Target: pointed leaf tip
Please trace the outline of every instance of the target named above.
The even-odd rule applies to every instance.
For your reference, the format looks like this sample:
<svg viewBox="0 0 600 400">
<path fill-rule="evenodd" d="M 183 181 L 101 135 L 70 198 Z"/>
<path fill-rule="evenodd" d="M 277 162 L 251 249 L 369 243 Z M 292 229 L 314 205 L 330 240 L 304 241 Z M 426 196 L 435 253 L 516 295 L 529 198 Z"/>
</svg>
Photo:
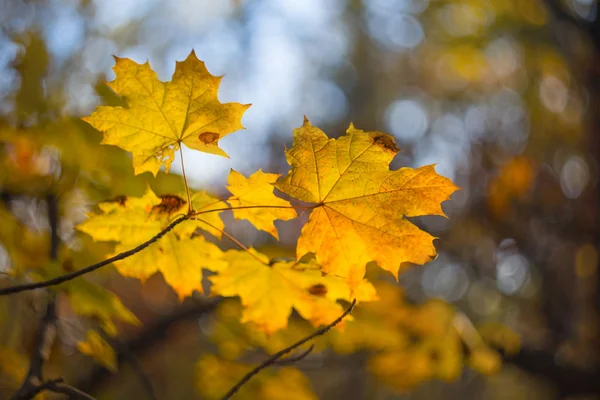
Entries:
<svg viewBox="0 0 600 400">
<path fill-rule="evenodd" d="M 241 121 L 243 114 L 249 106 L 238 103 L 221 103 L 218 99 L 218 80 L 206 70 L 204 64 L 198 59 L 192 50 L 186 61 L 178 62 L 172 80 L 165 82 L 160 81 L 151 67 L 149 61 L 141 65 L 127 58 L 115 57 L 116 64 L 113 68 L 117 78 L 108 84 L 118 95 L 127 99 L 128 108 L 105 106 L 99 108 L 85 120 L 94 127 L 104 133 L 103 144 L 116 145 L 133 154 L 134 172 L 138 174 L 149 171 L 155 176 L 163 165 L 168 170 L 174 158 L 174 153 L 181 143 L 192 149 L 223 156 L 227 155 L 218 146 L 218 139 L 243 128 Z M 200 136 L 209 131 L 209 136 Z"/>
</svg>

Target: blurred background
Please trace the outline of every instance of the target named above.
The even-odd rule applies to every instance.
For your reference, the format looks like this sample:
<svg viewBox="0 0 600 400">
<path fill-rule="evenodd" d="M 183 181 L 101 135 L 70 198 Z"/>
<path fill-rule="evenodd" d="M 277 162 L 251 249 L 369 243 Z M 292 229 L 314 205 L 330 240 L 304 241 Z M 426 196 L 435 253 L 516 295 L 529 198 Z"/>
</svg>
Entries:
<svg viewBox="0 0 600 400">
<path fill-rule="evenodd" d="M 110 146 L 99 146 L 101 135 L 77 119 L 101 104 L 119 105 L 120 100 L 102 82 L 114 79 L 112 55 L 150 63 L 161 80 L 169 80 L 177 60 L 185 59 L 192 48 L 213 75 L 225 75 L 218 96 L 222 102 L 253 103 L 242 121 L 247 128 L 220 141 L 230 159 L 183 150 L 191 186 L 222 194 L 230 167 L 247 174 L 259 169 L 285 174 L 284 146 L 291 146 L 293 128 L 300 127 L 304 114 L 331 137 L 342 135 L 350 122 L 365 130 L 378 130 L 393 134 L 401 151 L 391 167 L 437 164 L 437 172 L 452 179 L 462 189 L 443 205 L 449 218 L 421 218 L 416 221 L 437 237 L 438 258 L 424 267 L 412 268 L 399 277 L 408 303 L 420 304 L 434 298 L 445 301 L 475 323 L 496 322 L 520 335 L 521 351 L 505 357 L 503 370 L 486 378 L 467 370 L 450 383 L 427 379 L 400 391 L 376 387 L 360 352 L 331 365 L 317 361 L 298 366 L 313 378 L 313 389 L 320 399 L 497 399 L 598 398 L 600 391 L 600 281 L 597 269 L 600 240 L 599 190 L 600 136 L 600 25 L 597 0 L 46 0 L 0 0 L 0 186 L 4 208 L 1 232 L 0 267 L 4 274 L 15 263 L 14 249 L 19 245 L 7 221 L 37 232 L 47 232 L 45 196 L 49 188 L 63 196 L 60 238 L 82 262 L 106 253 L 107 248 L 97 244 L 90 250 L 72 230 L 93 203 L 118 195 L 139 195 L 147 183 L 163 193 L 182 189 L 180 176 L 134 177 L 127 154 Z M 163 333 L 158 344 L 148 344 L 138 355 L 161 398 L 204 398 L 202 392 L 190 393 L 196 360 L 204 351 L 205 324 L 191 310 L 186 323 Z M 115 291 L 142 321 L 159 323 L 183 307 L 159 276 L 143 285 L 106 272 L 97 281 Z M 100 398 L 136 398 L 135 367 L 113 376 L 75 357 L 89 372 L 74 380 Z M 19 333 L 35 332 L 36 297 L 2 299 L 5 317 L 0 332 L 2 344 L 14 343 L 15 318 L 21 320 Z M 266 248 L 274 247 L 269 238 L 230 218 L 227 229 L 246 244 Z M 298 236 L 297 224 L 282 225 L 282 243 L 292 248 Z M 291 255 L 294 249 L 277 249 L 273 253 Z M 177 159 L 172 172 L 179 173 Z"/>
</svg>

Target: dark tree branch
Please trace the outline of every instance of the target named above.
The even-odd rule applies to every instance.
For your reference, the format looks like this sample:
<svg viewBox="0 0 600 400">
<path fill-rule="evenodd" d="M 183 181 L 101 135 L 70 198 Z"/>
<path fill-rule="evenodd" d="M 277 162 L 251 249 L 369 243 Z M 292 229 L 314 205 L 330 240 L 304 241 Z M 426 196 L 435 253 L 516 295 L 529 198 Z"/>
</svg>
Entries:
<svg viewBox="0 0 600 400">
<path fill-rule="evenodd" d="M 54 340 L 56 325 L 56 312 L 54 298 L 48 302 L 45 315 L 42 320 L 34 349 L 30 358 L 30 366 L 27 374 L 21 387 L 10 399 L 14 400 L 29 399 L 34 398 L 35 394 L 39 393 L 38 388 L 43 379 L 43 364 L 48 358 Z"/>
<path fill-rule="evenodd" d="M 118 254 L 105 260 L 73 272 L 50 279 L 45 281 L 19 285 L 3 288 L 0 289 L 0 296 L 13 294 L 25 291 L 48 287 L 60 284 L 86 274 L 94 271 L 111 263 L 125 259 L 143 250 L 160 239 L 179 224 L 184 221 L 190 218 L 188 214 L 175 220 L 162 231 L 150 239 L 134 248 Z"/>
<path fill-rule="evenodd" d="M 38 391 L 38 387 L 43 380 L 43 364 L 48 359 L 55 336 L 56 330 L 56 306 L 54 296 L 50 295 L 46 308 L 45 314 L 41 322 L 34 348 L 30 357 L 30 366 L 22 385 L 12 397 L 12 399 L 26 399 L 33 398 Z M 58 201 L 55 195 L 49 194 L 46 199 L 48 219 L 50 230 L 50 260 L 56 260 L 60 243 L 58 232 Z"/>
<path fill-rule="evenodd" d="M 132 356 L 140 358 L 149 350 L 155 347 L 157 343 L 165 339 L 168 332 L 172 327 L 182 322 L 189 320 L 196 319 L 204 315 L 212 313 L 222 300 L 218 298 L 210 301 L 196 301 L 193 303 L 183 304 L 168 314 L 151 323 L 145 325 L 139 332 L 129 339 L 116 343 L 114 347 L 117 360 L 117 365 L 120 367 Z M 104 387 L 107 380 L 111 378 L 112 374 L 105 368 L 97 364 L 92 371 L 83 378 L 78 381 L 76 386 L 81 388 L 90 393 L 94 393 L 100 388 Z"/>
<path fill-rule="evenodd" d="M 279 366 L 289 365 L 297 362 L 302 360 L 308 356 L 314 349 L 314 344 L 312 344 L 309 348 L 297 355 L 284 358 L 279 360 L 274 363 Z"/>
<path fill-rule="evenodd" d="M 34 394 L 37 394 L 47 390 L 48 391 L 67 395 L 69 399 L 74 400 L 96 400 L 95 398 L 84 392 L 76 388 L 65 383 L 61 377 L 57 379 L 51 380 L 44 382 L 37 387 L 37 392 Z"/>
<path fill-rule="evenodd" d="M 553 352 L 523 348 L 520 352 L 514 355 L 503 355 L 504 361 L 538 377 L 555 387 L 561 396 L 576 396 L 597 394 L 600 393 L 600 371 L 596 370 L 589 371 L 580 369 L 570 365 L 557 363 L 556 354 Z"/>
<path fill-rule="evenodd" d="M 152 400 L 158 400 L 153 388 L 152 384 L 138 360 L 131 350 L 128 344 L 114 339 L 103 333 L 103 338 L 114 348 L 118 348 L 120 351 L 119 355 L 120 355 L 129 363 L 148 398 Z"/>
<path fill-rule="evenodd" d="M 43 364 L 48 360 L 55 337 L 56 333 L 56 321 L 57 319 L 55 297 L 51 294 L 46 306 L 46 310 L 45 315 L 41 322 L 35 347 L 30 358 L 30 367 L 22 385 L 11 398 L 11 400 L 27 400 L 32 399 L 38 394 L 46 390 L 58 393 L 67 394 L 70 399 L 79 400 L 95 400 L 91 396 L 65 383 L 62 378 L 44 381 L 43 374 Z M 58 253 L 60 244 L 59 229 L 59 210 L 57 197 L 50 193 L 46 198 L 48 208 L 47 212 L 50 229 L 50 259 L 55 261 L 58 257 Z"/>
<path fill-rule="evenodd" d="M 222 397 L 222 400 L 230 399 L 236 392 L 254 376 L 264 369 L 277 363 L 280 358 L 313 339 L 326 333 L 342 321 L 345 317 L 351 313 L 356 303 L 356 299 L 354 299 L 349 307 L 344 312 L 342 315 L 328 325 L 316 331 L 312 334 L 302 339 L 288 347 L 276 353 L 260 364 L 249 372 Z"/>
<path fill-rule="evenodd" d="M 570 23 L 585 29 L 589 29 L 589 23 L 583 20 L 577 18 L 570 13 L 562 6 L 558 0 L 544 0 L 546 7 L 554 17 L 559 19 Z"/>
</svg>

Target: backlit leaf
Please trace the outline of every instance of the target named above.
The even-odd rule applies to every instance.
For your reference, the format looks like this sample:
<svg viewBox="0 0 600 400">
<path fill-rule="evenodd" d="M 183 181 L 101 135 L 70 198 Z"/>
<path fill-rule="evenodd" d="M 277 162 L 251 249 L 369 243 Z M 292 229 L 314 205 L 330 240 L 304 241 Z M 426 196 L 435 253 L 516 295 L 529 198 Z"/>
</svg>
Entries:
<svg viewBox="0 0 600 400">
<path fill-rule="evenodd" d="M 251 248 L 249 252 L 232 250 L 226 252 L 223 258 L 228 263 L 228 267 L 209 279 L 213 282 L 212 292 L 225 296 L 240 296 L 244 308 L 242 322 L 252 322 L 269 334 L 286 327 L 293 307 L 304 318 L 316 326 L 329 324 L 343 313 L 343 307 L 335 301 L 339 299 L 350 300 L 350 288 L 344 280 L 329 276 L 323 276 L 319 266 L 314 263 L 278 262 L 270 264 L 268 258 Z M 374 287 L 363 280 L 364 297 L 356 300 L 370 301 L 376 298 Z"/>
<path fill-rule="evenodd" d="M 279 175 L 266 173 L 259 170 L 247 178 L 238 172 L 231 170 L 228 180 L 229 185 L 227 188 L 233 194 L 227 201 L 234 207 L 246 207 L 261 206 L 256 208 L 250 208 L 233 210 L 234 217 L 237 219 L 245 219 L 252 223 L 256 228 L 265 231 L 269 233 L 278 239 L 278 233 L 273 220 L 289 220 L 298 216 L 294 209 L 283 207 L 291 207 L 289 202 L 275 196 L 273 192 L 275 183 Z"/>
<path fill-rule="evenodd" d="M 378 132 L 365 132 L 350 126 L 345 135 L 337 139 L 331 139 L 305 119 L 304 125 L 294 131 L 294 146 L 285 153 L 292 170 L 277 181 L 277 188 L 294 198 L 316 206 L 302 232 L 297 249 L 297 258 L 309 253 L 314 253 L 325 272 L 346 277 L 353 287 L 362 280 L 367 262 L 375 261 L 384 269 L 396 274 L 401 264 L 407 262 L 422 264 L 437 256 L 433 242 L 434 237 L 420 229 L 404 218 L 425 215 L 444 215 L 440 203 L 448 198 L 457 188 L 450 180 L 437 174 L 432 164 L 417 169 L 407 168 L 391 171 L 388 166 L 398 151 L 392 136 Z"/>
<path fill-rule="evenodd" d="M 117 371 L 117 362 L 114 350 L 110 344 L 106 342 L 98 332 L 88 329 L 85 340 L 78 342 L 77 347 L 80 352 L 94 359 L 114 373 Z"/>
<path fill-rule="evenodd" d="M 195 234 L 196 229 L 202 225 L 198 220 L 184 221 L 161 239 L 137 254 L 115 263 L 118 270 L 122 275 L 137 278 L 144 281 L 156 272 L 161 272 L 166 282 L 176 291 L 181 299 L 196 290 L 202 293 L 202 268 L 217 270 L 224 268 L 225 263 L 221 259 L 222 251 L 215 245 L 208 242 L 201 236 Z M 186 201 L 176 195 L 168 195 L 157 197 L 149 188 L 142 198 L 126 197 L 98 204 L 102 213 L 90 215 L 89 219 L 78 226 L 78 229 L 88 234 L 97 241 L 114 241 L 118 243 L 115 249 L 115 254 L 131 249 L 157 235 L 177 217 L 187 212 Z M 192 204 L 198 198 L 209 207 L 213 207 L 219 202 L 205 194 L 193 197 Z M 218 212 L 199 215 L 197 219 L 212 218 L 217 225 Z"/>
<path fill-rule="evenodd" d="M 103 144 L 116 145 L 132 153 L 134 169 L 136 174 L 149 171 L 156 175 L 162 164 L 168 171 L 173 160 L 182 143 L 190 148 L 223 156 L 228 156 L 218 145 L 219 140 L 226 135 L 243 128 L 241 121 L 242 115 L 249 106 L 236 103 L 220 103 L 217 94 L 221 78 L 212 76 L 192 51 L 186 60 L 177 63 L 171 82 L 161 82 L 148 63 L 138 64 L 128 58 L 116 58 L 116 64 L 113 68 L 117 78 L 107 84 L 127 101 L 128 107 L 100 106 L 93 114 L 83 119 L 104 133 Z"/>
<path fill-rule="evenodd" d="M 68 282 L 64 286 L 74 312 L 79 315 L 96 318 L 101 322 L 102 329 L 109 335 L 113 336 L 117 334 L 117 328 L 115 324 L 115 320 L 132 324 L 139 326 L 140 322 L 136 316 L 124 306 L 118 297 L 113 293 L 103 288 L 88 281 L 82 279 Z"/>
</svg>

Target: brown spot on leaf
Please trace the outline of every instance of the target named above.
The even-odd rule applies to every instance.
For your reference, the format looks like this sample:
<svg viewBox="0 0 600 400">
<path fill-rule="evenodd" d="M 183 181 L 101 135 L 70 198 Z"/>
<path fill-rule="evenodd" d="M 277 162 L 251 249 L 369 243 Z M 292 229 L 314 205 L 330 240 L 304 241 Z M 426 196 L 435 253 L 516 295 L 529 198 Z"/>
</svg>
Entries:
<svg viewBox="0 0 600 400">
<path fill-rule="evenodd" d="M 326 295 L 327 293 L 327 287 L 323 284 L 319 283 L 312 286 L 308 288 L 308 292 L 313 295 L 322 297 Z"/>
<path fill-rule="evenodd" d="M 399 148 L 397 147 L 396 146 L 394 138 L 392 136 L 385 134 L 379 134 L 373 137 L 373 141 L 374 143 L 383 147 L 388 150 L 395 152 L 399 152 Z"/>
<path fill-rule="evenodd" d="M 218 133 L 212 132 L 204 132 L 200 134 L 199 133 L 198 139 L 205 144 L 213 144 L 217 142 L 220 136 Z"/>
<path fill-rule="evenodd" d="M 186 203 L 186 201 L 180 197 L 175 195 L 165 195 L 161 196 L 161 203 L 152 207 L 152 212 L 163 214 L 171 214 L 181 209 Z"/>
<path fill-rule="evenodd" d="M 157 246 L 157 248 L 159 252 L 164 253 L 164 249 L 163 248 L 159 246 L 158 248 Z"/>
</svg>

